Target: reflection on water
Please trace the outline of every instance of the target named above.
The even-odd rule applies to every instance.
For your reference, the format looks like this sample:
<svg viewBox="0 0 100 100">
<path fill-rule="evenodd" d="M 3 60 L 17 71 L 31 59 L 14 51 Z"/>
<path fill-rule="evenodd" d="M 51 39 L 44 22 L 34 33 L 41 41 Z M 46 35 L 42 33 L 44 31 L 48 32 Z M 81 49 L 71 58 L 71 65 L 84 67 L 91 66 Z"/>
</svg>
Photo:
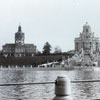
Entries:
<svg viewBox="0 0 100 100">
<path fill-rule="evenodd" d="M 100 79 L 100 71 L 79 71 L 75 70 L 71 71 L 35 71 L 30 68 L 31 69 L 25 70 L 17 70 L 15 69 L 11 70 L 7 69 L 3 70 L 0 70 L 0 83 L 11 83 L 34 82 L 40 82 L 55 81 L 57 77 L 57 76 L 62 75 L 68 75 L 71 80 L 85 80 Z M 40 84 L 38 85 L 29 85 L 11 86 L 0 86 L 0 100 L 52 100 L 52 99 L 54 96 L 54 84 Z M 100 83 L 98 82 L 90 83 L 92 82 L 88 82 L 86 83 L 71 83 L 72 85 L 72 95 L 74 99 L 75 100 L 87 100 L 96 99 L 100 99 Z"/>
</svg>

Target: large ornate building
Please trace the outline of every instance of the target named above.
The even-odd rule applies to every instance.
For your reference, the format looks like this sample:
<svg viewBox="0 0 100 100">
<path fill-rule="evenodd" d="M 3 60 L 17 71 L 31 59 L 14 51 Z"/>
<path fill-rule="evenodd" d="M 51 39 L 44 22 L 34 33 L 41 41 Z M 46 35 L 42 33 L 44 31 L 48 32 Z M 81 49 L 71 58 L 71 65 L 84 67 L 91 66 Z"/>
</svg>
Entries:
<svg viewBox="0 0 100 100">
<path fill-rule="evenodd" d="M 87 22 L 86 23 L 83 27 L 83 30 L 81 34 L 80 32 L 80 36 L 76 38 L 75 39 L 74 44 L 75 42 L 75 54 L 70 60 L 70 61 L 74 61 L 76 64 L 73 65 L 92 65 L 97 62 L 98 62 L 98 58 L 100 55 L 100 39 L 99 38 L 94 36 L 94 34 L 91 30 L 90 24 L 89 26 Z"/>
<path fill-rule="evenodd" d="M 36 46 L 33 44 L 25 44 L 24 42 L 25 38 L 25 34 L 22 32 L 21 27 L 20 25 L 18 28 L 18 32 L 15 33 L 15 43 L 13 44 L 7 44 L 3 45 L 3 47 L 2 52 L 4 56 L 13 56 L 17 57 L 24 56 L 34 56 L 34 55 L 36 52 Z"/>
<path fill-rule="evenodd" d="M 91 52 L 91 53 L 99 51 L 100 47 L 99 49 L 100 45 L 100 41 L 99 38 L 94 36 L 94 34 L 91 30 L 90 24 L 89 26 L 87 22 L 86 23 L 83 27 L 83 32 L 79 34 L 81 35 L 77 38 L 75 38 L 75 51 L 80 52 L 82 49 L 88 53 Z"/>
</svg>

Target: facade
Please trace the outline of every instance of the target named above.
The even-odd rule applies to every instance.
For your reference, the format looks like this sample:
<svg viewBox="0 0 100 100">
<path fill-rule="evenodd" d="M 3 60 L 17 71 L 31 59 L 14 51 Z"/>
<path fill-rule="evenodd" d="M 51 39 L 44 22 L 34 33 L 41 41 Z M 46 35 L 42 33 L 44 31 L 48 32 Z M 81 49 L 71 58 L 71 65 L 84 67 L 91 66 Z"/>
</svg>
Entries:
<svg viewBox="0 0 100 100">
<path fill-rule="evenodd" d="M 36 46 L 33 44 L 25 44 L 24 42 L 25 38 L 25 34 L 22 32 L 21 27 L 20 25 L 18 28 L 18 32 L 15 33 L 15 43 L 13 44 L 7 44 L 3 45 L 3 47 L 2 52 L 4 56 L 13 56 L 17 57 L 24 56 L 33 56 L 36 52 Z"/>
</svg>

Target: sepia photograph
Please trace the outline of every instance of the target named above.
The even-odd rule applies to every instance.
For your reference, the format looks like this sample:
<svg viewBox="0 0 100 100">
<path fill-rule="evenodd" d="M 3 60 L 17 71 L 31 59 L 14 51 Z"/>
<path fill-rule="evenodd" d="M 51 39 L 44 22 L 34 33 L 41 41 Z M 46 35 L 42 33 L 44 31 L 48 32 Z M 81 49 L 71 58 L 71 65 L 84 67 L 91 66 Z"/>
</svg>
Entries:
<svg viewBox="0 0 100 100">
<path fill-rule="evenodd" d="M 0 0 L 0 100 L 100 100 L 100 41 L 100 12 L 99 14 L 100 6 L 100 0 Z"/>
</svg>

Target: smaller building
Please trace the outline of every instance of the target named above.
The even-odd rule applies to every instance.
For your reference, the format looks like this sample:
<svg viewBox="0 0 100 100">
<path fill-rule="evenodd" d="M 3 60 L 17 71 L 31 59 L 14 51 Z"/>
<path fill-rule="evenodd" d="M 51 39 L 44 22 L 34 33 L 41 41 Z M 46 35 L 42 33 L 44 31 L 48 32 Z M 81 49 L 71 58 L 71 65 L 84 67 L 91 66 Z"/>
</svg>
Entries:
<svg viewBox="0 0 100 100">
<path fill-rule="evenodd" d="M 36 46 L 33 44 L 25 44 L 24 42 L 25 38 L 25 34 L 22 32 L 21 27 L 20 25 L 18 28 L 18 32 L 15 33 L 15 43 L 13 44 L 7 44 L 3 45 L 2 52 L 3 55 L 6 56 L 13 56 L 17 57 L 26 56 L 34 56 L 34 55 L 36 52 Z"/>
</svg>

